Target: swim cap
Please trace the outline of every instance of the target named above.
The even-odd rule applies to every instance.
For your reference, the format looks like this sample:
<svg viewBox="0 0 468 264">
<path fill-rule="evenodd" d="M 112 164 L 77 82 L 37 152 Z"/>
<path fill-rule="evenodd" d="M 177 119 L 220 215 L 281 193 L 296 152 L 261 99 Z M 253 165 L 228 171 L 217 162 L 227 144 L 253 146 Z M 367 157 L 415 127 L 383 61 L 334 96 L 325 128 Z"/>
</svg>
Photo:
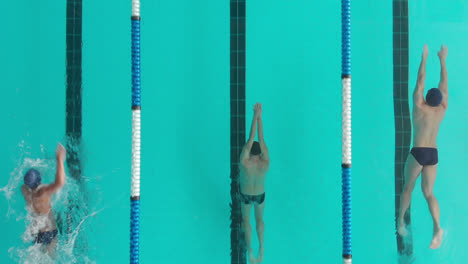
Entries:
<svg viewBox="0 0 468 264">
<path fill-rule="evenodd" d="M 38 171 L 35 169 L 29 169 L 24 176 L 24 184 L 29 187 L 29 188 L 34 189 L 40 185 L 41 181 L 41 177 L 39 171 Z"/>
<path fill-rule="evenodd" d="M 250 153 L 252 155 L 259 155 L 261 154 L 261 150 L 259 142 L 255 141 L 254 140 Z"/>
<path fill-rule="evenodd" d="M 426 95 L 426 102 L 431 106 L 435 107 L 439 105 L 441 103 L 442 99 L 442 94 L 438 88 L 433 88 L 429 90 Z"/>
</svg>

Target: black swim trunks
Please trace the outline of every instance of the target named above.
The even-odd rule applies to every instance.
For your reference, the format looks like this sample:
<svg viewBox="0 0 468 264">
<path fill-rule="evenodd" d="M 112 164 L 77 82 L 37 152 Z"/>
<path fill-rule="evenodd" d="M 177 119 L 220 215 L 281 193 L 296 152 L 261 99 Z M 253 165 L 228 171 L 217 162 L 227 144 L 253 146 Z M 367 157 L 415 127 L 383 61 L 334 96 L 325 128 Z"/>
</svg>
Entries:
<svg viewBox="0 0 468 264">
<path fill-rule="evenodd" d="M 438 162 L 438 152 L 436 148 L 418 147 L 414 147 L 411 149 L 411 153 L 420 165 L 424 166 L 429 165 L 436 165 Z"/>
<path fill-rule="evenodd" d="M 265 198 L 265 193 L 257 195 L 247 195 L 240 193 L 241 195 L 241 200 L 244 204 L 248 204 L 253 203 L 261 204 L 264 202 Z"/>
<path fill-rule="evenodd" d="M 34 243 L 39 244 L 49 245 L 57 235 L 58 234 L 58 230 L 57 229 L 53 230 L 44 232 L 39 232 L 36 237 Z"/>
</svg>

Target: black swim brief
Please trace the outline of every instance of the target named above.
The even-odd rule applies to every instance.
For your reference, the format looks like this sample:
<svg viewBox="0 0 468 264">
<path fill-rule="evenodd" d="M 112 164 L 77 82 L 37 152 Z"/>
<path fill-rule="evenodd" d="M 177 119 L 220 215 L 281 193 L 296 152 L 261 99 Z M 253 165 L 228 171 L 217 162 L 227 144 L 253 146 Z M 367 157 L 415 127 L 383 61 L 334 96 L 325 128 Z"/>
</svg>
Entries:
<svg viewBox="0 0 468 264">
<path fill-rule="evenodd" d="M 264 202 L 265 198 L 265 193 L 257 195 L 247 195 L 240 193 L 241 197 L 241 201 L 245 204 L 255 203 L 260 204 L 261 204 Z"/>
<path fill-rule="evenodd" d="M 420 165 L 424 166 L 429 165 L 436 165 L 438 162 L 438 152 L 436 148 L 420 147 L 414 147 L 411 149 L 411 153 Z"/>
<path fill-rule="evenodd" d="M 34 243 L 39 244 L 49 245 L 53 240 L 56 236 L 57 238 L 58 230 L 56 229 L 54 230 L 42 232 L 39 232 L 36 237 L 34 241 Z"/>
</svg>

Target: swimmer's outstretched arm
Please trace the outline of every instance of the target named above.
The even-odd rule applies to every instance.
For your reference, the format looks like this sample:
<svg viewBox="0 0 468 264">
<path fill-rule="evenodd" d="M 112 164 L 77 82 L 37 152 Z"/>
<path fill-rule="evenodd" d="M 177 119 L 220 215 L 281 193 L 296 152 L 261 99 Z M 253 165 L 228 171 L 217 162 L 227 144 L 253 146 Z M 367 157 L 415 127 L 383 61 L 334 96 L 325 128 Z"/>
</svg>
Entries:
<svg viewBox="0 0 468 264">
<path fill-rule="evenodd" d="M 258 104 L 255 104 L 254 107 L 254 116 L 252 120 L 249 138 L 247 142 L 242 151 L 241 158 L 241 160 L 245 160 L 249 158 L 249 156 L 255 137 L 256 130 L 257 126 L 257 121 L 259 113 L 259 111 Z"/>
<path fill-rule="evenodd" d="M 441 49 L 438 53 L 438 55 L 440 59 L 441 69 L 440 77 L 439 88 L 443 95 L 443 97 L 442 104 L 446 106 L 447 106 L 448 102 L 448 82 L 446 64 L 446 59 L 448 51 L 447 45 L 443 45 L 442 44 Z"/>
<path fill-rule="evenodd" d="M 269 161 L 269 156 L 268 149 L 264 140 L 263 129 L 263 125 L 261 115 L 259 115 L 258 118 L 258 138 L 261 151 L 262 155 L 262 160 L 270 162 Z M 261 109 L 261 104 L 260 107 Z"/>
<path fill-rule="evenodd" d="M 44 191 L 48 193 L 50 195 L 58 191 L 64 186 L 65 182 L 65 175 L 64 164 L 66 155 L 66 151 L 64 147 L 59 143 L 58 143 L 56 151 L 57 168 L 55 182 L 45 187 L 44 186 Z"/>
<path fill-rule="evenodd" d="M 417 84 L 415 90 L 413 94 L 413 103 L 416 105 L 422 104 L 424 101 L 424 89 L 425 85 L 426 69 L 426 64 L 428 53 L 428 49 L 427 44 L 425 44 L 423 50 L 422 58 L 421 61 L 418 72 Z"/>
</svg>

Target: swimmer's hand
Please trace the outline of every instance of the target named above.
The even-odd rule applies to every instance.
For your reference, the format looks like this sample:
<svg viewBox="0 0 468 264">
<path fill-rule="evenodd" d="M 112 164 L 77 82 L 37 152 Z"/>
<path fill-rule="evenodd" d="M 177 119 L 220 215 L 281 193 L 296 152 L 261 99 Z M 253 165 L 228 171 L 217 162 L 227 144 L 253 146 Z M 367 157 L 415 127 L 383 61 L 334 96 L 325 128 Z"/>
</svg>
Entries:
<svg viewBox="0 0 468 264">
<path fill-rule="evenodd" d="M 423 56 L 422 54 L 423 58 L 427 58 L 428 56 L 428 47 L 426 43 L 423 48 Z"/>
<path fill-rule="evenodd" d="M 61 143 L 59 143 L 57 144 L 56 153 L 56 157 L 57 161 L 64 162 L 64 161 L 66 157 L 66 151 L 65 149 Z"/>
<path fill-rule="evenodd" d="M 448 52 L 448 49 L 446 45 L 444 44 L 442 44 L 440 51 L 439 50 L 438 55 L 441 60 L 445 60 L 447 56 Z"/>
<path fill-rule="evenodd" d="M 254 106 L 254 116 L 255 118 L 259 118 L 261 116 L 262 112 L 262 107 L 261 103 L 256 103 Z"/>
</svg>

